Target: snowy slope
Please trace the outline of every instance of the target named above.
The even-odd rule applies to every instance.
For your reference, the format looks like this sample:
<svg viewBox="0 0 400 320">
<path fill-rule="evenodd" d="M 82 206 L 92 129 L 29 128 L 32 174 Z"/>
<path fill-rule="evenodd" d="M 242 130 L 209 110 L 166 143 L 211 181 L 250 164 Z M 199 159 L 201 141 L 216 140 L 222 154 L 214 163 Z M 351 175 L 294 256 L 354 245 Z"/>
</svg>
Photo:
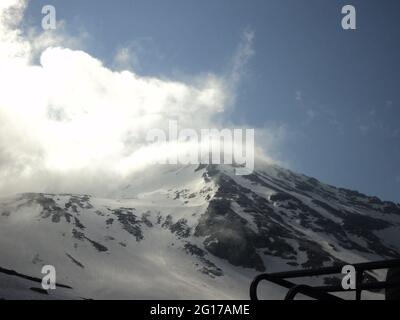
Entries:
<svg viewBox="0 0 400 320">
<path fill-rule="evenodd" d="M 87 195 L 56 194 L 22 194 L 0 200 L 0 267 L 40 279 L 42 266 L 48 264 L 56 266 L 58 282 L 68 285 L 71 289 L 60 288 L 48 295 L 32 290 L 33 285 L 25 279 L 0 273 L 0 298 L 111 299 L 247 299 L 250 281 L 257 273 L 316 267 L 343 261 L 350 263 L 397 257 L 400 247 L 400 206 L 355 192 L 326 185 L 312 178 L 297 174 L 274 165 L 262 165 L 250 176 L 235 176 L 233 166 L 204 166 L 155 167 L 145 173 L 131 179 L 131 183 L 118 189 L 107 200 Z M 264 284 L 262 296 L 269 299 L 282 298 L 284 290 Z M 379 278 L 385 277 L 383 273 L 370 275 Z"/>
</svg>

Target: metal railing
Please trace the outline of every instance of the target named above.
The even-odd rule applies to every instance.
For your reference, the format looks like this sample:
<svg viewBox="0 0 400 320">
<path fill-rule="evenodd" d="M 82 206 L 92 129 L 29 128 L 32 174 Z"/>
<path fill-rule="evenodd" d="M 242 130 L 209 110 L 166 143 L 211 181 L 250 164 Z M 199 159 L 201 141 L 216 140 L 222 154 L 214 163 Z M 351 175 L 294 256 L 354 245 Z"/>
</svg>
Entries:
<svg viewBox="0 0 400 320">
<path fill-rule="evenodd" d="M 381 261 L 352 264 L 356 272 L 356 285 L 355 289 L 345 289 L 340 285 L 333 285 L 313 286 L 301 284 L 299 285 L 287 280 L 288 279 L 307 277 L 332 275 L 337 274 L 341 274 L 342 268 L 348 264 L 343 263 L 335 266 L 315 269 L 309 269 L 292 271 L 275 273 L 266 273 L 258 275 L 252 282 L 250 288 L 250 296 L 251 300 L 258 300 L 257 291 L 258 286 L 261 281 L 265 280 L 289 289 L 284 300 L 293 300 L 299 293 L 318 300 L 344 300 L 330 293 L 335 292 L 341 292 L 356 291 L 356 300 L 361 300 L 362 291 L 387 289 L 388 288 L 400 287 L 400 281 L 374 281 L 366 283 L 363 282 L 366 271 L 383 269 L 400 268 L 400 259 L 389 260 Z"/>
</svg>

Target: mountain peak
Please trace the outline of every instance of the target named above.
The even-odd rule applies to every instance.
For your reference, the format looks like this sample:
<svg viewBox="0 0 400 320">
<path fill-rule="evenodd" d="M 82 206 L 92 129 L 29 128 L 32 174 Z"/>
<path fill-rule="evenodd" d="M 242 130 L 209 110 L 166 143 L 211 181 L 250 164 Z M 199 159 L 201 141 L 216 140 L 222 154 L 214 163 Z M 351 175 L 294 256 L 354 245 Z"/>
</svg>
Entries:
<svg viewBox="0 0 400 320">
<path fill-rule="evenodd" d="M 314 268 L 342 262 L 353 263 L 378 259 L 398 257 L 400 244 L 394 235 L 398 232 L 400 223 L 400 206 L 352 191 L 323 184 L 317 180 L 271 164 L 264 164 L 247 176 L 236 175 L 234 166 L 224 165 L 179 166 L 171 167 L 155 166 L 137 177 L 109 198 L 100 198 L 88 195 L 28 193 L 0 200 L 0 248 L 3 253 L 1 267 L 36 277 L 40 276 L 40 268 L 45 264 L 55 265 L 61 282 L 73 287 L 65 297 L 114 298 L 171 298 L 171 292 L 176 292 L 176 298 L 247 298 L 248 286 L 252 278 L 260 271 L 273 272 L 296 268 Z M 267 286 L 264 293 L 271 298 L 278 293 Z M 41 294 L 27 290 L 20 295 Z M 8 294 L 0 290 L 0 297 Z M 381 274 L 370 274 L 379 278 Z"/>
</svg>

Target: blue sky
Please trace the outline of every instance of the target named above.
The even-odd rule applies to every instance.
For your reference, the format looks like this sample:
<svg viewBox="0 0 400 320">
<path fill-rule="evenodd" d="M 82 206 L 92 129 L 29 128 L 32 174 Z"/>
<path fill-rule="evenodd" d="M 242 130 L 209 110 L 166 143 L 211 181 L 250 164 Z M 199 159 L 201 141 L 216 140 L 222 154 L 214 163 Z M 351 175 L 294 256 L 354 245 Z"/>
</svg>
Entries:
<svg viewBox="0 0 400 320">
<path fill-rule="evenodd" d="M 357 190 L 389 200 L 400 202 L 400 92 L 399 88 L 400 80 L 400 2 L 393 0 L 376 1 L 266 0 L 206 0 L 137 1 L 129 0 L 107 1 L 83 0 L 35 0 L 30 3 L 25 16 L 25 23 L 40 26 L 42 6 L 48 4 L 56 6 L 58 19 L 65 20 L 67 31 L 71 34 L 86 33 L 85 50 L 111 67 L 118 48 L 129 47 L 136 53 L 131 65 L 138 74 L 177 78 L 211 72 L 219 75 L 227 72 L 243 31 L 251 29 L 254 33 L 254 55 L 246 67 L 246 74 L 237 90 L 237 100 L 233 110 L 226 114 L 226 121 L 257 127 L 275 128 L 277 142 L 270 152 L 294 170 L 317 178 L 328 183 Z M 346 4 L 355 5 L 357 12 L 357 30 L 346 31 L 341 28 L 341 7 Z"/>
</svg>

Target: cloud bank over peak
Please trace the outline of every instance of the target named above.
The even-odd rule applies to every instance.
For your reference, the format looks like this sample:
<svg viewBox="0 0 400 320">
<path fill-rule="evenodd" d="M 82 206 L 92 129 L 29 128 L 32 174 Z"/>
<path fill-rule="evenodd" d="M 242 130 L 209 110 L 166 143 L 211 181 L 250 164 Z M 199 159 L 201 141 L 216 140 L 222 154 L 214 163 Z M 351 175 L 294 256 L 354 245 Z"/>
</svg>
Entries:
<svg viewBox="0 0 400 320">
<path fill-rule="evenodd" d="M 192 128 L 196 130 L 221 127 L 214 119 L 217 114 L 221 114 L 234 100 L 233 91 L 239 83 L 240 75 L 249 57 L 253 54 L 252 47 L 253 34 L 247 30 L 235 57 L 232 72 L 229 77 L 210 74 L 186 82 L 140 76 L 133 71 L 114 71 L 104 66 L 101 61 L 81 50 L 73 50 L 56 45 L 60 43 L 71 43 L 70 38 L 57 31 L 31 32 L 24 36 L 20 26 L 27 3 L 22 0 L 2 0 L 0 6 L 0 83 L 2 89 L 0 95 L 0 193 L 31 192 L 82 192 L 93 193 L 106 192 L 104 185 L 112 187 L 148 162 L 149 153 L 144 153 L 146 132 L 151 128 L 168 129 L 168 120 L 177 120 L 181 128 Z M 132 157 L 136 160 L 132 166 L 120 166 Z M 39 63 L 34 63 L 36 55 L 40 56 Z M 146 154 L 146 159 L 140 159 L 139 154 Z"/>
</svg>

